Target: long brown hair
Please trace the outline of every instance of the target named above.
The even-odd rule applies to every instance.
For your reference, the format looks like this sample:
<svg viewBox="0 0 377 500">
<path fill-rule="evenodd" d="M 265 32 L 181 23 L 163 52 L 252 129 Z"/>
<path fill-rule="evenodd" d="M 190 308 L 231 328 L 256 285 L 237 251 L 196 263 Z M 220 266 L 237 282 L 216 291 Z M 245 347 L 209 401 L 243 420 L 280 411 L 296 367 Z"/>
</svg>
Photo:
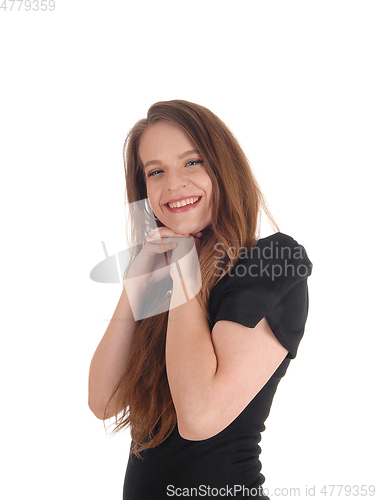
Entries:
<svg viewBox="0 0 377 500">
<path fill-rule="evenodd" d="M 275 229 L 280 230 L 271 215 L 245 155 L 239 144 L 228 128 L 214 113 L 202 106 L 181 99 L 156 103 L 150 107 L 147 118 L 136 123 L 127 136 L 124 146 L 124 157 L 127 201 L 130 208 L 131 237 L 134 241 L 133 254 L 125 275 L 141 247 L 137 243 L 144 240 L 148 233 L 156 224 L 155 216 L 148 205 L 144 170 L 139 154 L 140 137 L 147 128 L 159 121 L 164 120 L 179 126 L 184 130 L 199 151 L 212 182 L 212 224 L 203 231 L 199 261 L 202 281 L 202 287 L 197 297 L 208 318 L 208 307 L 210 292 L 216 284 L 236 263 L 241 247 L 254 247 L 259 239 L 261 214 L 263 209 Z M 132 442 L 132 452 L 139 456 L 142 450 L 156 446 L 166 439 L 175 427 L 177 419 L 167 380 L 165 358 L 166 333 L 169 313 L 165 311 L 138 321 L 125 370 L 113 391 L 109 403 L 114 397 L 117 414 L 114 432 L 130 425 Z M 224 251 L 220 262 L 215 250 L 216 243 L 220 243 Z M 157 225 L 163 225 L 157 220 Z"/>
</svg>

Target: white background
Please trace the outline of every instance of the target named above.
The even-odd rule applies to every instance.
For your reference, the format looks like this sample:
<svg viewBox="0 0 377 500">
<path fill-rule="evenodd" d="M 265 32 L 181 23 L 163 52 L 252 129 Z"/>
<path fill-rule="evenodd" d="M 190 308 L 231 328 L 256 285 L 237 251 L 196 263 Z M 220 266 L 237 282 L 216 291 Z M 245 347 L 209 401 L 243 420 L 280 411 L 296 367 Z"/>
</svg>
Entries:
<svg viewBox="0 0 377 500">
<path fill-rule="evenodd" d="M 98 284 L 89 279 L 90 270 L 105 257 L 101 242 L 105 242 L 109 256 L 125 248 L 123 143 L 129 129 L 155 101 L 179 98 L 196 102 L 210 108 L 230 127 L 242 145 L 282 232 L 287 233 L 304 245 L 314 266 L 310 279 L 310 312 L 304 339 L 277 392 L 261 443 L 263 470 L 271 496 L 272 488 L 299 487 L 304 499 L 306 486 L 315 487 L 317 499 L 324 484 L 371 485 L 375 479 L 375 320 L 375 245 L 374 214 L 377 116 L 376 87 L 377 6 L 375 1 L 167 1 L 122 1 L 56 0 L 55 12 L 30 11 L 0 9 L 1 83 L 0 137 L 2 242 L 1 247 L 2 322 L 1 377 L 2 461 L 2 498 L 121 500 L 130 440 L 127 432 L 110 437 L 87 407 L 87 381 L 90 359 L 110 320 L 121 293 L 121 284 Z"/>
</svg>

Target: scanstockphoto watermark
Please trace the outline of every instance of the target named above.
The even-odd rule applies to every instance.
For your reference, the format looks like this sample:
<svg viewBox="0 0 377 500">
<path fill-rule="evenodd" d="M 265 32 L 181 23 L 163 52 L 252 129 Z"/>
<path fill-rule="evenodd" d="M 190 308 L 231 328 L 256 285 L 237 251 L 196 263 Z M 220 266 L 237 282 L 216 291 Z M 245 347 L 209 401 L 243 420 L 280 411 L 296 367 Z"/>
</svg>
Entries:
<svg viewBox="0 0 377 500">
<path fill-rule="evenodd" d="M 270 245 L 263 247 L 241 247 L 235 256 L 236 247 L 230 247 L 224 251 L 224 243 L 216 243 L 214 248 L 216 253 L 214 266 L 216 270 L 215 275 L 220 277 L 227 272 L 226 267 L 230 267 L 235 259 L 239 259 L 239 261 L 228 273 L 229 276 L 243 277 L 247 275 L 253 277 L 264 277 L 269 278 L 273 281 L 279 277 L 296 276 L 304 278 L 310 275 L 311 271 L 311 264 L 307 257 L 304 249 L 301 245 L 294 247 L 279 245 L 278 242 L 271 242 Z"/>
<path fill-rule="evenodd" d="M 262 486 L 254 488 L 248 488 L 243 485 L 236 485 L 220 487 L 212 487 L 209 485 L 203 485 L 203 484 L 196 487 L 176 487 L 173 485 L 168 485 L 166 493 L 167 497 L 184 497 L 188 498 L 203 497 L 212 497 L 219 498 L 217 497 L 231 498 L 241 494 L 242 496 L 252 498 L 263 496 L 264 491 Z"/>
<path fill-rule="evenodd" d="M 264 495 L 271 498 L 276 497 L 293 498 L 312 497 L 356 497 L 375 496 L 376 489 L 374 485 L 350 484 L 323 484 L 319 485 L 305 485 L 305 487 L 277 487 L 270 490 L 262 486 L 248 488 L 243 485 L 235 485 L 216 488 L 208 485 L 201 485 L 197 487 L 177 487 L 168 484 L 166 493 L 167 497 L 184 497 L 188 498 L 205 497 L 217 497 L 232 498 L 241 496 L 244 498 L 260 498 Z"/>
</svg>

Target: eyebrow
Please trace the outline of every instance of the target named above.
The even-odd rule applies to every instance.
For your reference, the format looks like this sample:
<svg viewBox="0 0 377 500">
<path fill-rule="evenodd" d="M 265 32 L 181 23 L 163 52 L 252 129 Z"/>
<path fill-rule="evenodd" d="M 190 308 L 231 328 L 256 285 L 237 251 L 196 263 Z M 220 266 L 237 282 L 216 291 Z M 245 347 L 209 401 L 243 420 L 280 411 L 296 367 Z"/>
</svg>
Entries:
<svg viewBox="0 0 377 500">
<path fill-rule="evenodd" d="M 197 149 L 193 149 L 185 152 L 178 156 L 178 159 L 182 159 L 194 153 L 199 154 L 199 152 Z M 156 164 L 162 164 L 162 162 L 158 160 L 150 160 L 152 161 L 148 161 L 144 166 L 144 170 L 147 166 L 151 165 Z"/>
</svg>

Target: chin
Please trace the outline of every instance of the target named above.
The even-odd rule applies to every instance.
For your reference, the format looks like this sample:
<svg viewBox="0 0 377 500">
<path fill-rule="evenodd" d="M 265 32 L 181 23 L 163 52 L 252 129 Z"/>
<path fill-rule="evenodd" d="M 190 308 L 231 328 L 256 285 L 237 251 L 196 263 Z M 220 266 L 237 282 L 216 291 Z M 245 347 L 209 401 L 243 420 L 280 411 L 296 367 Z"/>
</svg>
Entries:
<svg viewBox="0 0 377 500">
<path fill-rule="evenodd" d="M 169 227 L 166 223 L 166 227 L 167 227 L 177 233 L 180 234 L 196 233 L 197 232 L 201 230 L 196 228 L 200 227 L 197 225 L 195 226 L 191 224 L 171 224 Z"/>
<path fill-rule="evenodd" d="M 164 220 L 160 219 L 164 226 L 179 234 L 191 234 L 195 233 L 200 232 L 211 226 L 211 221 L 201 220 L 196 220 L 188 221 L 190 220 L 183 221 L 183 220 L 175 222 Z"/>
<path fill-rule="evenodd" d="M 195 228 L 195 227 L 188 225 L 183 225 L 181 226 L 177 226 L 176 228 L 172 228 L 173 230 L 174 231 L 179 234 L 190 234 L 196 232 L 197 232 Z"/>
</svg>

